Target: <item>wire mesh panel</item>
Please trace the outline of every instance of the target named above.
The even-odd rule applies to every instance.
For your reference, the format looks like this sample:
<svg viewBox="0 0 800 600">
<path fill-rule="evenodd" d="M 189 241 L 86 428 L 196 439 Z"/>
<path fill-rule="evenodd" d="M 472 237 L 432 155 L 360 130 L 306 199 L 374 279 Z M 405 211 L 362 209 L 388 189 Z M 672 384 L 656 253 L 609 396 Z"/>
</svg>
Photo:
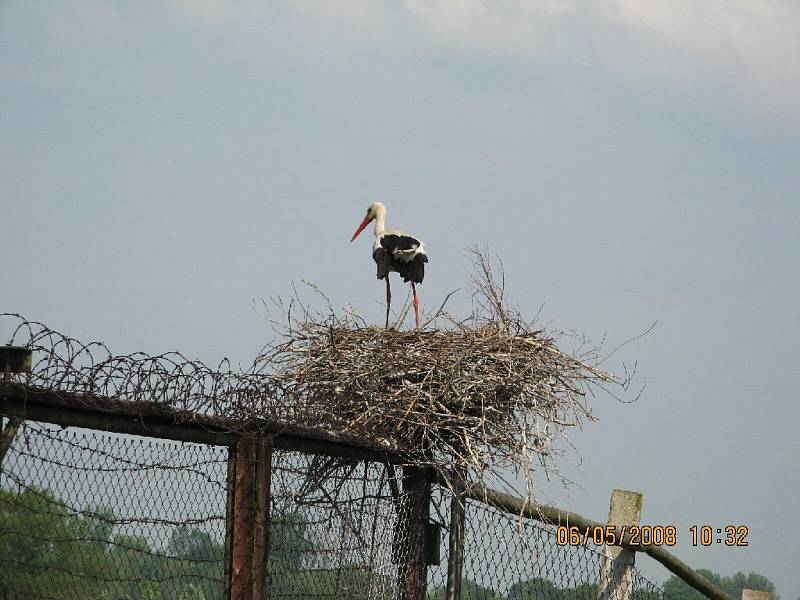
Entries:
<svg viewBox="0 0 800 600">
<path fill-rule="evenodd" d="M 224 596 L 224 555 L 227 448 L 139 438 L 25 422 L 0 469 L 0 600 L 31 598 L 62 600 L 93 598 L 115 600 L 221 600 Z M 275 600 L 333 598 L 348 600 L 394 600 L 403 597 L 407 495 L 402 494 L 402 471 L 381 463 L 276 450 L 272 454 L 269 545 L 266 578 L 268 597 Z M 470 500 L 466 506 L 466 537 L 461 599 L 466 600 L 538 600 L 597 599 L 603 555 L 597 547 L 559 545 L 554 528 L 529 519 L 521 519 Z M 447 575 L 447 534 L 450 496 L 436 487 L 431 518 L 443 525 L 439 564 L 428 567 L 427 600 L 443 600 Z M 665 599 L 662 590 L 634 570 L 631 584 L 633 600 Z"/>
<path fill-rule="evenodd" d="M 558 544 L 555 528 L 532 520 L 511 515 L 468 499 L 466 506 L 466 534 L 464 556 L 464 571 L 461 586 L 461 600 L 597 600 L 603 555 L 597 548 L 590 546 L 563 546 Z M 445 599 L 448 541 L 446 535 L 442 542 L 442 563 L 430 569 L 428 578 L 429 600 Z M 660 587 L 646 579 L 634 568 L 631 597 L 635 600 L 653 600 L 667 598 Z M 434 496 L 437 518 L 446 526 L 449 522 L 449 495 L 440 492 Z"/>
<path fill-rule="evenodd" d="M 391 468 L 383 464 L 281 451 L 276 451 L 273 455 L 270 543 L 268 565 L 268 598 L 275 599 L 341 598 L 346 600 L 396 598 L 398 577 L 396 532 L 399 522 L 398 509 L 404 499 L 393 495 L 390 480 L 394 481 Z"/>
<path fill-rule="evenodd" d="M 222 600 L 227 448 L 127 437 L 86 430 L 66 430 L 26 421 L 5 458 L 0 473 L 0 599 L 25 598 L 79 599 L 92 598 L 158 600 Z"/>
</svg>

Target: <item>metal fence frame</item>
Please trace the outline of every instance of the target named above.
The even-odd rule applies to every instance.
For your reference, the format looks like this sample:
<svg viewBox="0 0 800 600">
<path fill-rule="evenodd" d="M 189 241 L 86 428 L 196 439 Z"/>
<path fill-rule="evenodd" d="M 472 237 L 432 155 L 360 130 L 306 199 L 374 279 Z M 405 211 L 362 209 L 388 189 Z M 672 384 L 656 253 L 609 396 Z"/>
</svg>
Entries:
<svg viewBox="0 0 800 600">
<path fill-rule="evenodd" d="M 401 559 L 398 597 L 402 600 L 424 600 L 427 588 L 427 564 L 438 559 L 439 527 L 430 521 L 431 485 L 445 485 L 432 472 L 409 465 L 402 455 L 367 446 L 314 429 L 263 420 L 239 421 L 193 413 L 176 412 L 158 404 L 130 402 L 81 394 L 42 390 L 4 381 L 0 386 L 0 413 L 11 419 L 2 434 L 0 460 L 13 439 L 20 421 L 30 420 L 102 431 L 228 447 L 227 494 L 225 540 L 225 587 L 227 600 L 260 600 L 267 597 L 264 587 L 270 529 L 269 503 L 273 449 L 403 466 L 402 488 L 407 508 L 404 513 L 405 551 Z M 606 526 L 575 514 L 524 503 L 521 499 L 481 487 L 462 490 L 461 507 L 465 498 L 511 513 L 547 523 L 584 527 Z M 660 547 L 637 545 L 620 536 L 622 544 L 631 554 L 644 551 L 709 598 L 733 599 Z M 464 538 L 464 516 L 455 500 L 451 505 L 450 537 L 448 559 L 447 598 L 459 598 Z M 615 598 L 630 598 L 629 591 Z"/>
<path fill-rule="evenodd" d="M 264 421 L 239 422 L 231 419 L 194 414 L 178 413 L 154 404 L 133 405 L 128 402 L 79 394 L 39 390 L 18 384 L 0 383 L 0 413 L 11 419 L 2 436 L 2 445 L 7 451 L 20 423 L 26 420 L 125 434 L 228 447 L 228 494 L 226 511 L 225 560 L 226 600 L 259 600 L 266 597 L 264 586 L 269 534 L 269 503 L 271 474 L 271 457 L 273 449 L 293 451 L 309 454 L 397 465 L 407 463 L 401 455 L 348 442 L 314 429 Z M 407 551 L 403 555 L 400 598 L 415 600 L 424 598 L 426 586 L 426 567 L 431 545 L 428 517 L 432 477 L 425 470 L 406 464 L 403 470 L 403 494 L 408 505 L 404 513 Z"/>
</svg>

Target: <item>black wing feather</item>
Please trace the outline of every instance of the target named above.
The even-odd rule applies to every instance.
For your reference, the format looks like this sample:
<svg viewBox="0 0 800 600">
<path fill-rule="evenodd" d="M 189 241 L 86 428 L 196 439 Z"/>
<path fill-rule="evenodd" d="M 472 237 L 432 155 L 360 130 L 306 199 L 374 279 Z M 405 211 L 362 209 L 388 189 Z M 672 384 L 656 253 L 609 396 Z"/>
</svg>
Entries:
<svg viewBox="0 0 800 600">
<path fill-rule="evenodd" d="M 373 257 L 377 265 L 377 279 L 386 278 L 391 271 L 397 272 L 407 282 L 422 283 L 424 276 L 424 266 L 429 258 L 423 253 L 418 253 L 408 260 L 402 260 L 395 256 L 395 252 L 411 252 L 420 246 L 421 242 L 412 236 L 395 234 L 386 234 L 380 237 L 380 245 L 373 253 Z"/>
<path fill-rule="evenodd" d="M 410 251 L 420 246 L 421 242 L 415 238 L 406 235 L 386 234 L 381 237 L 380 242 L 382 247 L 392 254 L 396 251 Z"/>
<path fill-rule="evenodd" d="M 408 262 L 398 261 L 394 261 L 393 265 L 395 265 L 398 272 L 403 278 L 405 282 L 411 281 L 415 283 L 422 283 L 424 276 L 424 265 L 428 260 L 425 254 L 418 254 L 414 259 Z"/>
<path fill-rule="evenodd" d="M 383 279 L 387 277 L 391 269 L 393 260 L 391 254 L 384 247 L 378 247 L 373 253 L 373 258 L 377 266 L 377 279 Z"/>
</svg>

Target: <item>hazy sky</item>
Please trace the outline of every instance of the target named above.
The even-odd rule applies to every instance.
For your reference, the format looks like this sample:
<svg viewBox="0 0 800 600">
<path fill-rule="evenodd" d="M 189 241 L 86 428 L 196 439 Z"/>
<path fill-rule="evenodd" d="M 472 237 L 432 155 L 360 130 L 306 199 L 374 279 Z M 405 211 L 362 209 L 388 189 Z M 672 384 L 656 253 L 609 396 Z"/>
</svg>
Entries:
<svg viewBox="0 0 800 600">
<path fill-rule="evenodd" d="M 567 468 L 581 487 L 546 498 L 598 520 L 605 519 L 612 487 L 644 491 L 644 521 L 679 526 L 680 558 L 722 573 L 755 570 L 775 581 L 786 600 L 800 595 L 799 541 L 787 528 L 788 510 L 800 505 L 797 342 L 800 287 L 800 4 L 791 0 L 607 0 L 251 2 L 196 1 L 122 2 L 4 2 L 0 3 L 0 236 L 3 241 L 0 311 L 17 311 L 84 340 L 104 339 L 115 352 L 180 350 L 212 363 L 225 355 L 248 364 L 270 332 L 252 300 L 290 292 L 292 280 L 311 279 L 340 304 L 352 303 L 380 324 L 383 289 L 375 277 L 368 239 L 347 242 L 371 201 L 382 200 L 388 206 L 388 224 L 416 232 L 428 244 L 431 260 L 420 297 L 428 310 L 465 283 L 463 247 L 486 243 L 506 261 L 509 297 L 531 316 L 543 303 L 542 322 L 617 343 L 660 321 L 655 331 L 618 357 L 639 362 L 639 382 L 648 386 L 639 403 L 625 406 L 602 396 L 593 402 L 599 421 L 574 438 L 584 462 Z M 750 526 L 750 548 L 690 548 L 690 524 Z M 641 557 L 646 574 L 662 580 L 668 573 Z M 464 310 L 467 297 L 460 295 L 452 309 Z"/>
</svg>

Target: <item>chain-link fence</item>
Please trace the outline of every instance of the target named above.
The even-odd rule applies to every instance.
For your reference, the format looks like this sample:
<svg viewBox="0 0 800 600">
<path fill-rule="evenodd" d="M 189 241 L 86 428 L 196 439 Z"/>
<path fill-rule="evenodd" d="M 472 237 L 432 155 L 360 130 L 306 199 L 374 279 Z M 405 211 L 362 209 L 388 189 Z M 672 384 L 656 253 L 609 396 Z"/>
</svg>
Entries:
<svg viewBox="0 0 800 600">
<path fill-rule="evenodd" d="M 107 599 L 221 599 L 223 595 L 223 545 L 225 526 L 227 448 L 112 435 L 83 430 L 64 430 L 27 421 L 5 458 L 0 475 L 0 598 Z"/>
<path fill-rule="evenodd" d="M 0 598 L 221 599 L 224 595 L 224 550 L 228 448 L 122 436 L 85 430 L 67 430 L 27 421 L 6 456 L 0 478 Z M 277 450 L 273 455 L 270 550 L 268 588 L 271 598 L 388 598 L 398 576 L 392 541 L 397 525 L 396 501 L 390 494 L 388 466 Z"/>
<path fill-rule="evenodd" d="M 398 504 L 403 499 L 392 496 L 390 481 L 394 473 L 388 465 L 277 450 L 273 455 L 270 546 L 267 572 L 269 597 L 275 599 L 320 598 L 365 599 L 392 598 L 396 596 L 394 590 L 399 575 L 396 557 L 395 533 L 399 527 Z"/>
<path fill-rule="evenodd" d="M 463 600 L 598 600 L 600 575 L 604 557 L 599 547 L 558 545 L 555 527 L 507 513 L 468 499 L 465 506 L 466 528 L 461 596 Z M 445 596 L 448 545 L 446 535 L 442 542 L 442 563 L 429 571 L 429 600 L 443 600 Z M 649 581 L 634 569 L 630 589 L 633 600 L 654 600 L 666 598 L 660 586 Z M 440 489 L 434 496 L 435 518 L 447 526 L 450 518 L 450 495 Z"/>
<path fill-rule="evenodd" d="M 225 548 L 228 448 L 125 436 L 78 429 L 64 429 L 29 421 L 21 428 L 3 462 L 0 474 L 0 599 L 35 598 L 50 599 L 213 600 L 225 598 Z M 402 471 L 387 464 L 275 450 L 272 455 L 270 540 L 266 573 L 268 598 L 283 599 L 340 598 L 347 600 L 395 599 L 400 597 L 403 512 Z M 466 507 L 466 535 L 462 600 L 565 600 L 569 598 L 597 599 L 602 556 L 597 548 L 559 546 L 552 528 L 469 500 Z M 447 526 L 449 522 L 449 494 L 435 487 L 430 518 L 443 525 L 438 563 L 428 567 L 428 599 L 443 599 L 447 570 Z M 637 600 L 663 598 L 662 591 L 635 571 L 632 597 Z"/>
</svg>

